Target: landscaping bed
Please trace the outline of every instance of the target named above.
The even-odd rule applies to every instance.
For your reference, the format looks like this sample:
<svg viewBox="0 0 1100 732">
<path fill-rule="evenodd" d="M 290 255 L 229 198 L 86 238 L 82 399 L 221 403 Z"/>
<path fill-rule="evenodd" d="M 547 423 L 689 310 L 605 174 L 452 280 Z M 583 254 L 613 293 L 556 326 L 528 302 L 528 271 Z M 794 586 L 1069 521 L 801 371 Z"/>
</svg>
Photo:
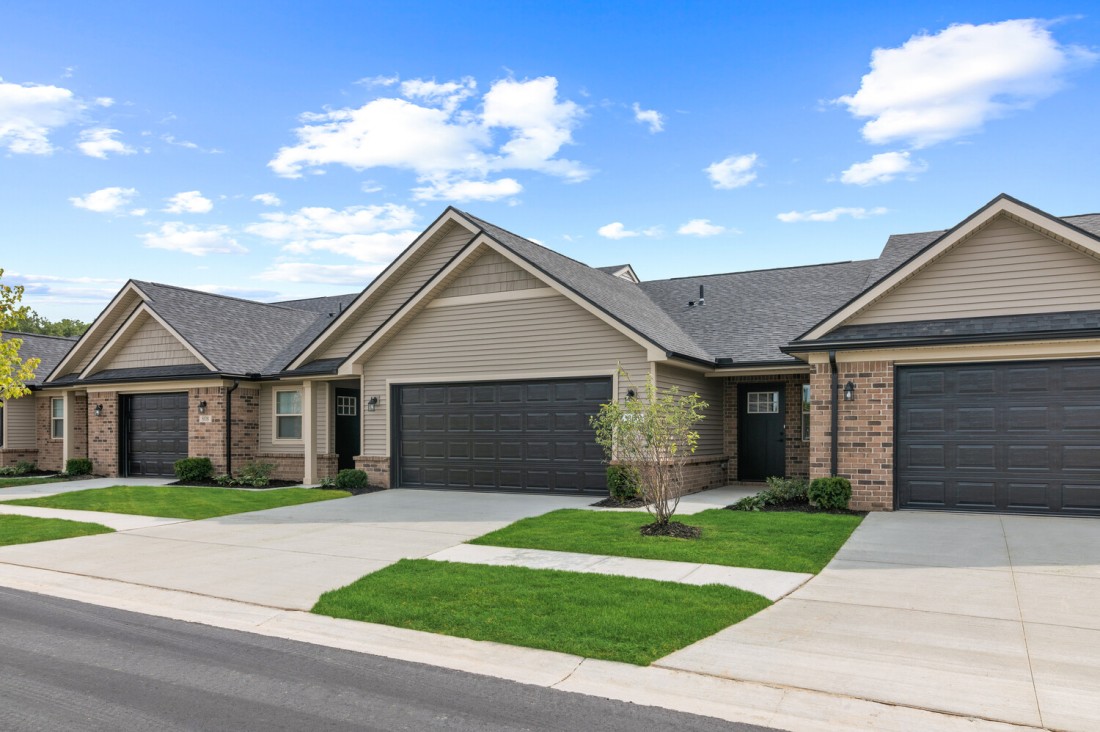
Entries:
<svg viewBox="0 0 1100 732">
<path fill-rule="evenodd" d="M 12 487 L 60 482 L 64 482 L 76 479 L 83 479 L 90 476 L 81 476 L 78 478 L 72 478 L 65 476 L 60 476 L 55 473 L 47 472 L 40 476 L 36 475 L 27 476 L 26 474 L 12 477 L 0 477 L 0 489 Z"/>
<path fill-rule="evenodd" d="M 241 485 L 227 486 L 212 479 L 205 479 L 201 480 L 178 480 L 166 485 L 173 486 L 196 487 L 209 487 L 222 488 L 229 487 L 261 490 L 294 487 L 302 486 L 302 481 L 297 481 L 274 479 L 270 479 L 267 484 L 261 486 Z"/>
<path fill-rule="evenodd" d="M 363 487 L 353 487 L 339 488 L 335 486 L 327 485 L 320 485 L 313 489 L 316 490 L 342 491 L 354 496 L 388 490 L 382 486 L 370 485 Z"/>
<path fill-rule="evenodd" d="M 806 501 L 784 501 L 763 505 L 753 510 L 761 512 L 792 512 L 860 516 L 866 516 L 868 512 L 848 509 L 828 509 L 815 506 Z M 740 511 L 744 510 L 735 505 L 725 507 L 725 510 Z"/>
<path fill-rule="evenodd" d="M 642 508 L 648 504 L 644 499 L 636 498 L 631 499 L 621 502 L 617 499 L 613 497 L 608 497 L 590 505 L 591 507 L 604 508 Z"/>
<path fill-rule="evenodd" d="M 718 585 L 696 586 L 615 576 L 501 566 L 489 566 L 418 559 L 404 560 L 321 596 L 311 612 L 323 615 L 578 655 L 585 657 L 645 665 L 754 614 L 772 604 L 765 598 L 745 591 Z"/>
<path fill-rule="evenodd" d="M 17 515 L 0 515 L 0 546 L 38 542 L 105 533 L 112 533 L 113 529 L 99 524 L 49 518 L 40 518 Z"/>
<path fill-rule="evenodd" d="M 470 541 L 471 544 L 550 550 L 811 573 L 817 573 L 827 564 L 863 519 L 862 515 L 838 515 L 795 512 L 731 511 L 724 509 L 712 509 L 682 518 L 682 523 L 700 528 L 700 538 L 684 539 L 662 536 L 641 536 L 640 528 L 653 520 L 646 512 L 600 512 L 581 509 L 563 509 L 539 516 L 525 519 Z"/>
<path fill-rule="evenodd" d="M 127 485 L 77 491 L 38 498 L 5 501 L 10 504 L 185 519 L 202 519 L 346 497 L 351 494 L 344 491 L 324 491 L 302 488 L 286 488 L 267 491 L 248 491 L 206 487 L 168 486 L 131 486 Z"/>
</svg>

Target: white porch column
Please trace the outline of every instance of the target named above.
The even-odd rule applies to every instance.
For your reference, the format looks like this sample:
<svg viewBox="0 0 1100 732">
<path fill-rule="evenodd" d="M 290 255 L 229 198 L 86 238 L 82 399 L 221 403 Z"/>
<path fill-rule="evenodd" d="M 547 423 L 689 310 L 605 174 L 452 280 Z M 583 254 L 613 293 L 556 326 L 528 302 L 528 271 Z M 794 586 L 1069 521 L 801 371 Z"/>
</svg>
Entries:
<svg viewBox="0 0 1100 732">
<path fill-rule="evenodd" d="M 315 410 L 313 382 L 308 380 L 303 382 L 302 389 L 302 432 L 304 456 L 304 471 L 303 482 L 308 485 L 316 482 L 317 476 L 316 437 L 317 428 L 315 422 Z"/>
<path fill-rule="evenodd" d="M 66 467 L 68 460 L 74 456 L 75 439 L 74 434 L 75 398 L 75 392 L 71 391 L 65 391 L 62 396 L 63 400 L 63 430 L 62 453 L 62 471 Z"/>
</svg>

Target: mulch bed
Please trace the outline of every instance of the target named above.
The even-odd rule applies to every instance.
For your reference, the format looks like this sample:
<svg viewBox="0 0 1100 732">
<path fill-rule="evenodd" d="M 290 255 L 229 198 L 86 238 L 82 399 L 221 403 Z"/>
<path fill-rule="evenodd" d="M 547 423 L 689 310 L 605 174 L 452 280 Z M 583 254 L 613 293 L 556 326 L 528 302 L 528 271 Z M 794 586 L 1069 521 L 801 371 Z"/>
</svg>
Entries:
<svg viewBox="0 0 1100 732">
<path fill-rule="evenodd" d="M 668 524 L 663 526 L 656 523 L 646 525 L 640 528 L 641 534 L 645 536 L 662 536 L 685 539 L 697 539 L 701 534 L 701 528 L 696 526 L 690 526 L 680 522 L 670 521 Z"/>
<path fill-rule="evenodd" d="M 591 507 L 606 508 L 640 508 L 647 505 L 643 499 L 637 498 L 622 502 L 613 497 L 608 497 L 590 505 Z"/>
<path fill-rule="evenodd" d="M 261 486 L 238 485 L 232 486 L 225 486 L 213 480 L 177 481 L 167 484 L 173 486 L 202 487 L 222 487 L 245 488 L 270 489 L 277 488 L 295 487 L 301 485 L 301 481 L 294 481 L 271 479 L 267 485 Z"/>
<path fill-rule="evenodd" d="M 856 511 L 848 509 L 825 509 L 814 506 L 807 502 L 791 501 L 771 504 L 764 506 L 759 509 L 762 512 L 794 512 L 865 516 L 868 513 L 864 511 Z M 736 510 L 740 510 L 731 506 L 727 509 Z"/>
<path fill-rule="evenodd" d="M 318 486 L 318 490 L 338 490 L 347 492 L 353 495 L 359 495 L 372 493 L 387 490 L 380 486 L 369 486 L 362 488 L 339 488 L 335 486 Z"/>
</svg>

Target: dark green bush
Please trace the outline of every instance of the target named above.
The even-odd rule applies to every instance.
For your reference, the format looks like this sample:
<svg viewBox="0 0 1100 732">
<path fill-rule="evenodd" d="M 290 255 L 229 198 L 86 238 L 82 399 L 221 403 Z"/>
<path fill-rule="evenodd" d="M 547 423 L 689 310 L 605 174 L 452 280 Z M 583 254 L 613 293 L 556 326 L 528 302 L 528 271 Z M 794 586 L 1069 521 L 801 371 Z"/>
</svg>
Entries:
<svg viewBox="0 0 1100 732">
<path fill-rule="evenodd" d="M 34 461 L 21 460 L 16 463 L 14 467 L 16 475 L 24 475 L 34 471 L 38 468 Z M 91 470 L 91 463 L 89 462 L 89 473 Z"/>
<path fill-rule="evenodd" d="M 747 511 L 758 511 L 769 505 L 785 503 L 805 503 L 808 499 L 807 493 L 808 489 L 806 480 L 796 478 L 767 477 L 766 481 L 768 487 L 754 495 L 743 498 L 736 502 L 731 508 Z"/>
<path fill-rule="evenodd" d="M 192 457 L 175 461 L 174 466 L 173 465 L 175 474 L 179 480 L 184 482 L 205 481 L 210 479 L 214 472 L 214 468 L 212 462 L 209 458 L 197 457 Z"/>
<path fill-rule="evenodd" d="M 70 476 L 77 476 L 88 475 L 92 473 L 93 465 L 91 460 L 86 458 L 71 458 L 66 463 L 65 473 Z"/>
<path fill-rule="evenodd" d="M 621 504 L 637 498 L 639 494 L 638 477 L 635 471 L 627 467 L 612 465 L 607 468 L 607 483 L 610 495 Z"/>
<path fill-rule="evenodd" d="M 269 484 L 271 476 L 275 469 L 275 465 L 271 463 L 249 462 L 240 470 L 234 483 L 242 485 L 247 485 L 253 487 L 263 487 Z"/>
<path fill-rule="evenodd" d="M 809 502 L 822 509 L 847 509 L 852 495 L 852 490 L 850 481 L 842 477 L 816 478 L 810 484 L 808 491 Z"/>
<path fill-rule="evenodd" d="M 334 487 L 344 490 L 351 489 L 360 489 L 368 487 L 368 476 L 364 471 L 357 469 L 346 469 L 340 470 L 333 483 Z"/>
</svg>

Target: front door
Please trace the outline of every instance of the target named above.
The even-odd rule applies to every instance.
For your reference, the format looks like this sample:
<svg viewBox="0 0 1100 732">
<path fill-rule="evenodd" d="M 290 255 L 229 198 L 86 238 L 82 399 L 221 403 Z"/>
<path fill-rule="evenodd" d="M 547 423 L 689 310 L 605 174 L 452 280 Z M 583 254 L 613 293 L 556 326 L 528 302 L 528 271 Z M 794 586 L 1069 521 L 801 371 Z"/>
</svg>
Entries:
<svg viewBox="0 0 1100 732">
<path fill-rule="evenodd" d="M 738 403 L 738 480 L 759 481 L 773 476 L 782 478 L 785 474 L 785 419 L 784 388 L 782 384 L 743 384 L 739 386 Z"/>
<path fill-rule="evenodd" d="M 356 389 L 335 388 L 335 445 L 338 456 L 338 466 L 339 470 L 354 468 L 354 457 L 360 453 L 360 391 Z"/>
</svg>

